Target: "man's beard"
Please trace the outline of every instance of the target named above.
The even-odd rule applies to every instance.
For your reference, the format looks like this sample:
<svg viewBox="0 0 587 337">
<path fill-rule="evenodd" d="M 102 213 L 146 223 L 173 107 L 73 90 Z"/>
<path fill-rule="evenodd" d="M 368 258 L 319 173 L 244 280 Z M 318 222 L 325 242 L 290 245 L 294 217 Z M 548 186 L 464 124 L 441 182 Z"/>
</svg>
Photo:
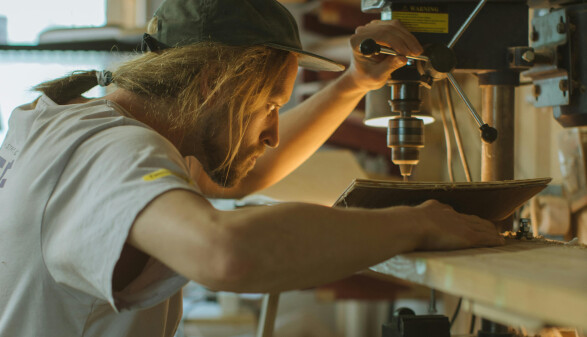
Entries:
<svg viewBox="0 0 587 337">
<path fill-rule="evenodd" d="M 247 154 L 243 151 L 239 151 L 230 165 L 220 168 L 226 158 L 227 149 L 221 147 L 212 135 L 210 130 L 205 131 L 205 136 L 202 143 L 204 148 L 204 152 L 198 160 L 202 163 L 203 168 L 213 182 L 221 186 L 229 188 L 234 186 L 240 182 L 248 173 L 252 168 L 251 160 L 255 156 L 261 155 L 262 151 L 251 152 Z"/>
</svg>

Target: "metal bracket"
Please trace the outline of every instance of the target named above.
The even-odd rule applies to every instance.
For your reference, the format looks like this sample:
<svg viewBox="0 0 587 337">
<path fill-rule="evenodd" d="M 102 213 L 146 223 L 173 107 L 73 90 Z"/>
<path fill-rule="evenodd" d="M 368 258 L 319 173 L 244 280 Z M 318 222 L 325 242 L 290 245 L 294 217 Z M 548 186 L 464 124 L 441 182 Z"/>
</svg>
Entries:
<svg viewBox="0 0 587 337">
<path fill-rule="evenodd" d="M 532 20 L 532 30 L 530 39 L 531 41 L 530 46 L 537 50 L 544 47 L 557 47 L 555 46 L 566 44 L 568 39 L 567 28 L 568 20 L 564 9 L 560 9 L 540 17 L 537 17 Z"/>
<path fill-rule="evenodd" d="M 533 91 L 535 100 L 533 104 L 537 107 L 568 105 L 569 101 L 568 76 L 564 75 L 565 76 L 533 80 L 534 87 Z"/>
<path fill-rule="evenodd" d="M 379 12 L 379 10 L 387 6 L 389 6 L 389 3 L 385 0 L 362 0 L 361 3 L 361 10 L 366 13 L 370 13 L 375 12 L 375 13 Z"/>
<path fill-rule="evenodd" d="M 536 54 L 549 62 L 541 62 L 528 70 L 521 74 L 532 79 L 534 86 L 533 90 L 534 104 L 537 107 L 544 107 L 568 105 L 570 101 L 572 86 L 569 82 L 570 74 L 570 70 L 566 69 L 558 68 L 559 58 L 557 51 L 558 47 L 569 43 L 569 22 L 565 9 L 558 9 L 543 16 L 537 17 L 532 20 L 531 46 L 535 51 Z"/>
</svg>

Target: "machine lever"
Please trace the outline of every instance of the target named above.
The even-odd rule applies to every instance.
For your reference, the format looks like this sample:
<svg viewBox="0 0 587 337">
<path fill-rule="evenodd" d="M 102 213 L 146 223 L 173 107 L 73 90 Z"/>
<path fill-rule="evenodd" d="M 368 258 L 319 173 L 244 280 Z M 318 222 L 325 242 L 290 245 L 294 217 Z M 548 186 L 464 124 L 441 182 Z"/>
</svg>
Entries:
<svg viewBox="0 0 587 337">
<path fill-rule="evenodd" d="M 425 56 L 410 56 L 402 55 L 398 53 L 394 50 L 378 44 L 372 39 L 366 39 L 361 42 L 360 46 L 360 50 L 363 55 L 368 56 L 383 54 L 387 55 L 398 56 L 402 56 L 408 59 L 412 59 L 417 60 L 428 62 L 429 58 Z"/>
<path fill-rule="evenodd" d="M 487 1 L 488 0 L 481 0 L 478 4 L 473 11 L 461 26 L 450 42 L 448 43 L 447 47 L 451 49 L 452 49 L 467 28 L 483 7 Z"/>
<path fill-rule="evenodd" d="M 496 129 L 483 122 L 482 118 L 479 115 L 463 91 L 454 77 L 451 73 L 447 73 L 446 75 L 449 81 L 453 87 L 457 92 L 463 101 L 467 106 L 469 110 L 478 124 L 481 131 L 481 135 L 483 140 L 487 143 L 492 143 L 496 140 L 498 133 Z"/>
</svg>

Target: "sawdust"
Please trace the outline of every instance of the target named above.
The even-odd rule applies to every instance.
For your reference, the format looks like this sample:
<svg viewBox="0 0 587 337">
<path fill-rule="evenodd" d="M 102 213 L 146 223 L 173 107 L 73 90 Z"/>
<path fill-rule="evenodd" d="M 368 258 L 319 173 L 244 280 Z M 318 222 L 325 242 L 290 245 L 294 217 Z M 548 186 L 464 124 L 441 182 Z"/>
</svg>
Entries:
<svg viewBox="0 0 587 337">
<path fill-rule="evenodd" d="M 542 245 L 555 246 L 564 246 L 572 248 L 587 249 L 587 245 L 579 243 L 578 237 L 567 242 L 549 239 L 542 236 L 536 236 L 530 239 L 523 237 L 518 240 L 516 232 L 511 231 L 507 231 L 501 234 L 507 241 L 505 242 L 519 242 L 521 241 L 529 243 L 534 243 Z"/>
</svg>

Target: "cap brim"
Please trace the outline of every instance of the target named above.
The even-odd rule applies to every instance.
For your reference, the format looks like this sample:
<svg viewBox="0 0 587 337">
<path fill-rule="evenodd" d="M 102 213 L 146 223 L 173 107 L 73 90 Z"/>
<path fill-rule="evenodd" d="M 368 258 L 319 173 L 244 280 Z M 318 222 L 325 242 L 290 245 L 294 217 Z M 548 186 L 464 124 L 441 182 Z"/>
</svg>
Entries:
<svg viewBox="0 0 587 337">
<path fill-rule="evenodd" d="M 316 71 L 332 71 L 337 72 L 345 70 L 345 66 L 327 58 L 308 52 L 298 49 L 271 43 L 264 43 L 263 45 L 274 48 L 289 51 L 298 54 L 298 65 L 303 68 Z"/>
</svg>

